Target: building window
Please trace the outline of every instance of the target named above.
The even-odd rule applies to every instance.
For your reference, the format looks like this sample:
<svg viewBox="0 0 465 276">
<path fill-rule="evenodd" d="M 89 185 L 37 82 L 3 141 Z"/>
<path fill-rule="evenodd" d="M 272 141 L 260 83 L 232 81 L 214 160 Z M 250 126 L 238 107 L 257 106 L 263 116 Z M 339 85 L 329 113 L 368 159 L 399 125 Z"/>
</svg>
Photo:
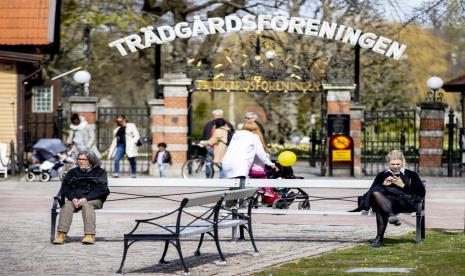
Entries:
<svg viewBox="0 0 465 276">
<path fill-rule="evenodd" d="M 37 87 L 33 87 L 32 94 L 33 92 L 32 103 L 32 111 L 36 113 L 44 113 L 53 112 L 53 90 L 52 86 L 35 86 Z"/>
</svg>

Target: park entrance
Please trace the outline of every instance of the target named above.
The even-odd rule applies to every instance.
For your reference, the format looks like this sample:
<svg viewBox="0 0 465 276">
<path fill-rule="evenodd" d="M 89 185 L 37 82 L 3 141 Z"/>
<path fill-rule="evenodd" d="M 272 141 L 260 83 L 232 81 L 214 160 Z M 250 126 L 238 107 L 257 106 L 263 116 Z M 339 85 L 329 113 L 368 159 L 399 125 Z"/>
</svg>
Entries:
<svg viewBox="0 0 465 276">
<path fill-rule="evenodd" d="M 98 114 L 96 123 L 97 127 L 97 134 L 98 148 L 101 152 L 105 152 L 110 148 L 113 137 L 113 129 L 116 127 L 115 122 L 117 116 L 123 114 L 128 118 L 129 122 L 135 123 L 138 129 L 143 144 L 138 148 L 137 165 L 137 173 L 140 174 L 145 175 L 149 174 L 149 168 L 151 157 L 151 146 L 148 139 L 150 136 L 150 109 L 147 107 L 100 107 L 98 110 Z M 130 175 L 130 168 L 129 163 L 126 157 L 124 157 L 120 163 L 120 173 L 124 175 Z M 114 159 L 102 158 L 103 168 L 108 172 L 113 172 L 114 168 L 113 163 Z"/>
</svg>

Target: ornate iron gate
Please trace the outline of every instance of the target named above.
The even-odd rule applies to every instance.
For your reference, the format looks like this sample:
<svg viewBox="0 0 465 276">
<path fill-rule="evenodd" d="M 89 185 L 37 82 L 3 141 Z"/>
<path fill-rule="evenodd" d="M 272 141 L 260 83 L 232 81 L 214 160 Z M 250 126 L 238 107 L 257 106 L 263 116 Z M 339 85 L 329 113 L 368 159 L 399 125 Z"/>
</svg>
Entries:
<svg viewBox="0 0 465 276">
<path fill-rule="evenodd" d="M 102 107 L 98 108 L 97 125 L 97 133 L 98 147 L 101 152 L 105 152 L 110 148 L 113 137 L 113 129 L 116 127 L 115 120 L 118 115 L 123 114 L 128 118 L 129 122 L 135 123 L 141 136 L 142 146 L 139 147 L 137 159 L 137 170 L 138 174 L 149 174 L 151 156 L 152 152 L 151 148 L 150 113 L 149 107 Z M 130 175 L 130 168 L 129 163 L 126 157 L 123 157 L 120 163 L 120 174 L 126 175 Z M 113 172 L 114 168 L 113 164 L 114 160 L 112 159 L 102 158 L 103 167 L 109 172 Z"/>
<path fill-rule="evenodd" d="M 64 114 L 63 108 L 61 104 L 57 105 L 56 113 L 37 113 L 31 112 L 25 114 L 24 123 L 24 144 L 26 148 L 26 151 L 31 151 L 33 146 L 39 139 L 46 138 L 54 138 L 63 139 L 63 128 L 68 128 L 67 124 L 68 120 L 68 113 Z"/>
<path fill-rule="evenodd" d="M 365 175 L 375 175 L 386 168 L 385 155 L 392 150 L 398 149 L 403 151 L 407 162 L 407 168 L 417 171 L 418 165 L 418 139 L 416 121 L 416 110 L 411 109 L 409 110 L 377 111 L 365 111 L 364 115 L 364 119 L 362 127 L 362 170 Z"/>
</svg>

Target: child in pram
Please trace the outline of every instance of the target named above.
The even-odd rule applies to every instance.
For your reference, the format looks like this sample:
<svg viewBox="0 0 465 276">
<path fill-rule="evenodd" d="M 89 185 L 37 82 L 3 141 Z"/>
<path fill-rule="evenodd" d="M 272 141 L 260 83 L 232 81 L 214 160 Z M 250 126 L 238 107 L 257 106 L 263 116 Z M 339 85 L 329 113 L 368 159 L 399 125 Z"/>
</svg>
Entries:
<svg viewBox="0 0 465 276">
<path fill-rule="evenodd" d="M 281 187 L 277 188 L 271 187 L 266 187 L 262 188 L 259 188 L 255 202 L 257 208 L 260 202 L 263 205 L 277 209 L 287 209 L 295 200 L 299 201 L 298 209 L 310 209 L 310 205 L 309 196 L 306 192 L 299 188 L 291 188 Z M 282 166 L 276 159 L 272 159 L 278 169 L 279 170 L 270 170 L 264 167 L 260 168 L 260 164 L 253 166 L 249 173 L 249 178 L 272 179 L 302 179 L 304 178 L 295 176 L 291 166 Z"/>
<path fill-rule="evenodd" d="M 30 159 L 31 167 L 26 170 L 26 175 L 25 177 L 27 181 L 34 181 L 38 175 L 40 181 L 47 182 L 53 177 L 59 177 L 60 180 L 63 179 L 66 173 L 65 166 L 67 164 L 74 164 L 74 159 L 73 159 L 67 155 L 67 149 L 59 139 L 40 139 L 33 147 L 33 152 Z"/>
</svg>

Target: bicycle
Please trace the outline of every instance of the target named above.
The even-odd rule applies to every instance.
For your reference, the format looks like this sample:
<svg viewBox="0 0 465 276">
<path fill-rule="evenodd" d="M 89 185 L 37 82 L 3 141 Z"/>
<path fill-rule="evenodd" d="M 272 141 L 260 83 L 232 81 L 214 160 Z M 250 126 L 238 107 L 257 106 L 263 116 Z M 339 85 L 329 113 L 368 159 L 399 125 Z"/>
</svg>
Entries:
<svg viewBox="0 0 465 276">
<path fill-rule="evenodd" d="M 183 164 L 181 169 L 183 178 L 187 179 L 192 178 L 219 178 L 221 166 L 213 162 L 213 153 L 209 152 L 205 146 L 200 144 L 192 144 L 191 147 L 192 158 L 188 160 Z"/>
</svg>

